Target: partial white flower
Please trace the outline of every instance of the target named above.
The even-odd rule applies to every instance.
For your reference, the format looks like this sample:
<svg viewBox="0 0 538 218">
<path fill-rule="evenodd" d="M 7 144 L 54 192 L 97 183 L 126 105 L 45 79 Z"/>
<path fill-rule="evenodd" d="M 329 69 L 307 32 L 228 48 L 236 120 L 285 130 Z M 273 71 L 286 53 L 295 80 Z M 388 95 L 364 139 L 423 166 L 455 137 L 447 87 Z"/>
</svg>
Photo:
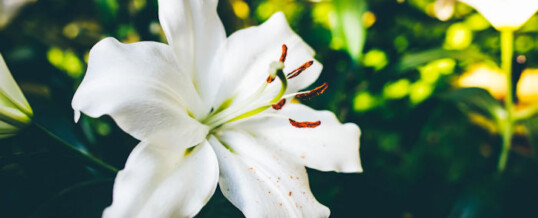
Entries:
<svg viewBox="0 0 538 218">
<path fill-rule="evenodd" d="M 439 20 L 444 21 L 448 20 L 452 16 L 454 12 L 455 4 L 457 0 L 436 0 L 434 6 L 434 11 L 435 15 Z"/>
<path fill-rule="evenodd" d="M 37 0 L 0 0 L 0 29 L 6 25 L 19 11 L 23 6 L 31 2 L 35 2 Z"/>
<path fill-rule="evenodd" d="M 13 78 L 1 54 L 0 55 L 0 139 L 15 135 L 19 130 L 29 124 L 33 115 L 33 112 L 30 106 L 19 87 Z"/>
<path fill-rule="evenodd" d="M 473 7 L 487 19 L 495 28 L 499 30 L 508 29 L 514 30 L 518 29 L 531 17 L 535 14 L 538 9 L 538 0 L 459 0 Z"/>
<path fill-rule="evenodd" d="M 210 198 L 219 184 L 224 195 L 248 217 L 328 217 L 330 210 L 315 199 L 310 190 L 305 166 L 323 171 L 360 172 L 359 143 L 360 129 L 354 124 L 341 124 L 332 112 L 314 110 L 304 105 L 285 102 L 295 96 L 307 98 L 319 95 L 328 87 L 324 84 L 309 91 L 299 92 L 312 84 L 318 77 L 322 68 L 321 64 L 313 59 L 314 51 L 290 29 L 282 13 L 277 13 L 262 25 L 241 30 L 228 37 L 216 12 L 217 0 L 159 0 L 159 17 L 169 43 L 146 42 L 123 44 L 112 38 L 104 39 L 91 49 L 86 76 L 75 94 L 72 104 L 76 121 L 82 112 L 93 117 L 110 115 L 122 129 L 141 141 L 128 158 L 125 168 L 118 173 L 114 187 L 113 204 L 104 211 L 103 217 L 191 217 L 197 214 Z"/>
</svg>

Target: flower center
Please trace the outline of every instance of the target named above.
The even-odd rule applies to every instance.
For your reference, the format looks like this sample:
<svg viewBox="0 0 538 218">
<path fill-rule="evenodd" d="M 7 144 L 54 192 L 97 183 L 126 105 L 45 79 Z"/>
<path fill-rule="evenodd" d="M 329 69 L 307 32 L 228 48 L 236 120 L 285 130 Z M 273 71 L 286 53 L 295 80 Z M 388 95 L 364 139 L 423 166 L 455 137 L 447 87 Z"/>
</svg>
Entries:
<svg viewBox="0 0 538 218">
<path fill-rule="evenodd" d="M 279 61 L 271 62 L 267 79 L 263 81 L 256 91 L 239 103 L 231 105 L 233 98 L 222 103 L 217 110 L 212 111 L 210 115 L 201 122 L 210 127 L 211 131 L 217 129 L 228 123 L 242 121 L 255 115 L 260 114 L 259 116 L 270 116 L 288 119 L 291 125 L 298 128 L 314 128 L 320 125 L 322 121 L 305 121 L 301 122 L 280 114 L 274 113 L 269 113 L 259 114 L 271 108 L 278 111 L 284 107 L 287 98 L 294 97 L 301 99 L 309 99 L 323 93 L 328 87 L 327 82 L 311 90 L 289 94 L 285 94 L 288 87 L 288 80 L 295 78 L 307 69 L 314 63 L 312 60 L 305 63 L 289 73 L 285 74 L 283 71 L 288 49 L 285 43 L 282 47 L 282 52 Z M 277 77 L 282 84 L 278 93 L 270 99 L 259 100 L 267 97 L 267 86 L 276 80 Z"/>
</svg>

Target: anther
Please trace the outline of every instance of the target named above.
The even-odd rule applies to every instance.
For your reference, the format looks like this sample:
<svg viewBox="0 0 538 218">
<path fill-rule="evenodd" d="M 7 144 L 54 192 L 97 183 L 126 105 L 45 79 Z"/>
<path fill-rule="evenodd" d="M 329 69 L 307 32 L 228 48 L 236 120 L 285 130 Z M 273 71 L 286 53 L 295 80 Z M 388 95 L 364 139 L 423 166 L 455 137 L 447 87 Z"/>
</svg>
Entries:
<svg viewBox="0 0 538 218">
<path fill-rule="evenodd" d="M 324 93 L 324 91 L 328 88 L 328 84 L 326 82 L 322 84 L 322 85 L 315 88 L 307 92 L 308 93 L 297 94 L 296 97 L 302 99 L 310 99 L 314 97 L 318 96 Z"/>
<path fill-rule="evenodd" d="M 289 117 L 289 121 L 291 125 L 297 128 L 313 128 L 317 127 L 322 123 L 319 120 L 314 122 L 307 121 L 303 122 L 296 121 L 290 118 Z"/>
<path fill-rule="evenodd" d="M 284 63 L 286 59 L 287 55 L 287 51 L 288 49 L 286 45 L 284 43 L 282 46 L 282 51 L 281 56 L 279 60 L 280 62 Z"/>
<path fill-rule="evenodd" d="M 267 83 L 272 83 L 275 79 L 277 77 L 271 77 L 273 76 L 269 75 L 266 80 Z"/>
<path fill-rule="evenodd" d="M 287 78 L 290 79 L 297 77 L 300 74 L 312 65 L 314 62 L 315 61 L 311 60 L 302 65 L 298 68 L 287 74 Z"/>
<path fill-rule="evenodd" d="M 278 110 L 282 109 L 282 108 L 286 102 L 286 99 L 284 98 L 283 97 L 280 101 L 275 104 L 272 105 L 272 107 L 274 110 Z"/>
<path fill-rule="evenodd" d="M 275 79 L 279 70 L 281 70 L 285 67 L 284 66 L 283 62 L 278 62 L 274 61 L 276 62 L 272 62 L 269 67 L 269 75 L 266 80 L 267 83 L 272 83 Z"/>
</svg>

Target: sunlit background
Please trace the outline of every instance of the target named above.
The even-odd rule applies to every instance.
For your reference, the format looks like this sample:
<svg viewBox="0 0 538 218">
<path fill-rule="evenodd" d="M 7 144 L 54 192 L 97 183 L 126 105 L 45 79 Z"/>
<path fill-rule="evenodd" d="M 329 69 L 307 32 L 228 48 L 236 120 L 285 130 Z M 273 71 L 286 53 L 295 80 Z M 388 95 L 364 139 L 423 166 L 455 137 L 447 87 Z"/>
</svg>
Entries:
<svg viewBox="0 0 538 218">
<path fill-rule="evenodd" d="M 360 152 L 364 168 L 363 174 L 341 174 L 309 170 L 311 188 L 319 201 L 330 208 L 333 217 L 532 217 L 537 215 L 538 192 L 538 117 L 534 117 L 538 101 L 538 15 L 534 16 L 514 34 L 513 87 L 515 107 L 521 116 L 513 130 L 512 144 L 505 170 L 499 173 L 498 164 L 502 144 L 498 110 L 506 97 L 507 81 L 500 64 L 500 34 L 485 18 L 468 5 L 453 1 L 444 1 L 455 5 L 440 14 L 434 0 L 220 0 L 218 10 L 228 34 L 246 27 L 260 24 L 277 11 L 283 11 L 292 27 L 317 53 L 316 57 L 325 67 L 318 82 L 328 81 L 329 89 L 321 96 L 305 102 L 314 108 L 332 110 L 342 121 L 358 123 L 362 131 Z M 108 116 L 97 119 L 84 117 L 75 125 L 70 104 L 73 94 L 84 75 L 90 48 L 102 38 L 112 36 L 123 42 L 152 41 L 167 42 L 158 20 L 156 0 L 17 0 L 26 3 L 11 7 L 0 4 L 0 50 L 35 113 L 34 121 L 48 128 L 62 139 L 120 169 L 137 141 L 120 130 Z M 31 125 L 14 137 L 0 140 L 0 217 L 99 217 L 103 209 L 111 203 L 113 174 L 93 168 L 71 151 Z M 216 194 L 197 217 L 242 217 L 241 212 L 225 199 L 217 188 Z"/>
</svg>

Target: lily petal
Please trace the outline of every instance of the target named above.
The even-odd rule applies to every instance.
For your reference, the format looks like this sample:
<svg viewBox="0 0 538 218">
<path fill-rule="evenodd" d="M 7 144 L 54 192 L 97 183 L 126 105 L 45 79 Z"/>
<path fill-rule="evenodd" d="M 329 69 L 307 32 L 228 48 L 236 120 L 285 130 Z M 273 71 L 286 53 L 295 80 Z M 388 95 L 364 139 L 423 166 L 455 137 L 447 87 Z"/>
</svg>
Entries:
<svg viewBox="0 0 538 218">
<path fill-rule="evenodd" d="M 17 133 L 19 129 L 19 128 L 8 123 L 1 121 L 0 122 L 0 138 L 2 138 L 2 136 L 8 137 L 13 135 Z"/>
<path fill-rule="evenodd" d="M 19 108 L 24 113 L 29 116 L 32 116 L 33 113 L 30 106 L 19 87 L 13 78 L 9 70 L 6 65 L 4 59 L 0 53 L 0 98 L 4 98 L 7 100 L 11 101 L 16 108 Z M 0 99 L 0 101 L 4 101 L 2 100 Z"/>
<path fill-rule="evenodd" d="M 309 187 L 307 174 L 305 168 L 299 163 L 295 162 L 284 154 L 274 150 L 270 147 L 260 143 L 249 135 L 244 133 L 233 131 L 227 131 L 217 138 L 213 136 L 209 139 L 210 143 L 215 150 L 220 164 L 220 173 L 219 186 L 224 195 L 237 207 L 241 210 L 246 217 L 328 217 L 330 213 L 329 209 L 318 202 L 312 194 Z M 229 147 L 225 147 L 219 139 Z"/>
<path fill-rule="evenodd" d="M 197 85 L 202 96 L 207 95 L 207 92 L 214 92 L 214 81 L 211 81 L 213 77 L 208 69 L 218 47 L 223 43 L 226 38 L 224 27 L 217 13 L 217 8 L 218 0 L 159 0 L 159 18 L 169 44 L 172 46 L 179 61 L 192 76 Z"/>
<path fill-rule="evenodd" d="M 184 149 L 189 146 L 173 144 L 166 146 L 141 142 L 133 151 L 127 161 L 125 168 L 118 173 L 114 186 L 113 201 L 112 205 L 103 212 L 103 218 L 134 217 L 144 218 L 149 217 L 159 218 L 178 217 L 192 217 L 197 214 L 210 198 L 216 189 L 219 172 L 216 156 L 208 142 L 204 141 L 191 151 Z"/>
<path fill-rule="evenodd" d="M 106 38 L 93 47 L 90 53 L 89 64 L 87 72 L 73 99 L 72 106 L 75 111 L 77 120 L 81 111 L 89 116 L 98 117 L 108 113 L 124 131 L 141 140 L 151 137 L 155 139 L 164 139 L 172 143 L 183 140 L 176 132 L 190 132 L 195 137 L 205 137 L 209 129 L 191 117 L 204 116 L 198 113 L 205 110 L 203 105 L 194 88 L 192 83 L 177 65 L 170 47 L 164 44 L 151 42 L 145 42 L 129 44 L 123 44 L 112 38 Z"/>
<path fill-rule="evenodd" d="M 288 73 L 299 67 L 307 61 L 313 60 L 314 51 L 290 28 L 283 13 L 278 12 L 260 26 L 247 28 L 236 32 L 229 37 L 217 53 L 217 58 L 212 66 L 213 71 L 220 72 L 223 80 L 215 102 L 214 106 L 218 106 L 232 94 L 236 95 L 237 100 L 251 93 L 256 87 L 265 81 L 268 75 L 269 69 L 272 62 L 278 61 L 282 51 L 281 46 L 286 43 L 288 50 L 287 57 L 285 63 L 284 72 Z M 309 86 L 318 78 L 323 66 L 318 62 L 314 60 L 314 64 L 299 76 L 289 81 L 288 88 L 288 92 L 296 92 Z M 269 88 L 276 92 L 280 89 L 280 83 L 275 82 L 270 84 Z"/>
<path fill-rule="evenodd" d="M 37 0 L 0 0 L 0 29 L 1 29 L 7 25 L 17 14 L 25 5 L 31 2 L 35 2 Z"/>
<path fill-rule="evenodd" d="M 505 29 L 517 29 L 521 27 L 528 19 L 534 15 L 538 9 L 538 1 L 534 0 L 491 0 L 487 1 L 481 0 L 459 0 L 473 7 L 485 17 L 495 28 L 500 30 Z"/>
<path fill-rule="evenodd" d="M 333 113 L 328 111 L 317 111 L 301 104 L 292 103 L 286 105 L 276 113 L 289 117 L 299 121 L 321 121 L 321 125 L 314 128 L 297 128 L 290 125 L 288 120 L 278 117 L 254 117 L 248 120 L 234 124 L 231 128 L 239 128 L 255 136 L 265 144 L 271 145 L 284 152 L 292 154 L 295 160 L 311 168 L 323 171 L 350 172 L 362 172 L 362 168 L 359 153 L 359 139 L 361 132 L 357 125 L 352 123 L 341 124 Z"/>
</svg>

